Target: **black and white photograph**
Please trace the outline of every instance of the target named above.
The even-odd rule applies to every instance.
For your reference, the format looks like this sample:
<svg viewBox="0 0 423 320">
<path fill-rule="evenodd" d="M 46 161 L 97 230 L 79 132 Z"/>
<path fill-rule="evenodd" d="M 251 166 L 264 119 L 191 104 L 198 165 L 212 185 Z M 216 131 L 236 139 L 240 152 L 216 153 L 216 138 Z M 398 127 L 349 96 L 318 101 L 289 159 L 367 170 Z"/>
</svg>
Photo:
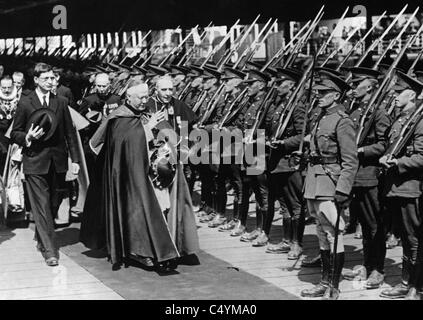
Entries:
<svg viewBox="0 0 423 320">
<path fill-rule="evenodd" d="M 143 305 L 157 313 L 157 319 L 228 318 L 232 316 L 250 320 L 264 311 L 263 301 L 276 301 L 273 312 L 291 308 L 279 300 L 301 300 L 305 304 L 320 300 L 364 301 L 423 300 L 423 2 L 412 0 L 386 1 L 234 0 L 0 0 L 0 300 L 115 300 L 160 301 Z"/>
</svg>

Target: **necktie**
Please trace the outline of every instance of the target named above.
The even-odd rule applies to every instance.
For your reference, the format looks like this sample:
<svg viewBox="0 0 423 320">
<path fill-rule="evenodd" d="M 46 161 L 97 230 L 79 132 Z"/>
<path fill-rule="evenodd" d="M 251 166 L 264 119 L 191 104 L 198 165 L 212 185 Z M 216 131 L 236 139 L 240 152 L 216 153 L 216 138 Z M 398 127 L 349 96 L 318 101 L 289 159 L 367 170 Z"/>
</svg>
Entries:
<svg viewBox="0 0 423 320">
<path fill-rule="evenodd" d="M 47 96 L 45 96 L 47 95 L 43 96 L 43 105 L 42 103 L 43 108 L 48 108 L 47 100 Z"/>
</svg>

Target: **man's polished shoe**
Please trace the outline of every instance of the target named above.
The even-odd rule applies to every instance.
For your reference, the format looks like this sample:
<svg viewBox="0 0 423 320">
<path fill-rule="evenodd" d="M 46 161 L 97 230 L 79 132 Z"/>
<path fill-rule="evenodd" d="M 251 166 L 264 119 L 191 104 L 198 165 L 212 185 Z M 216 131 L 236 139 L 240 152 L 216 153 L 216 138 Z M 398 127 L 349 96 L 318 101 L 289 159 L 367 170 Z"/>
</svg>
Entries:
<svg viewBox="0 0 423 320">
<path fill-rule="evenodd" d="M 237 225 L 237 221 L 235 220 L 229 220 L 231 221 L 227 222 L 218 228 L 218 231 L 223 232 L 233 230 Z"/>
<path fill-rule="evenodd" d="M 326 291 L 329 287 L 329 285 L 328 284 L 320 283 L 309 289 L 305 289 L 301 291 L 301 296 L 304 297 L 312 297 L 310 298 L 319 297 L 323 297 Z"/>
<path fill-rule="evenodd" d="M 260 235 L 261 231 L 257 229 L 256 229 L 249 233 L 247 233 L 241 236 L 240 241 L 246 242 L 250 242 L 254 240 Z"/>
<path fill-rule="evenodd" d="M 401 284 L 397 284 L 395 287 L 388 289 L 386 289 L 381 292 L 380 296 L 384 298 L 394 299 L 405 298 L 409 291 L 409 287 L 403 283 L 399 283 Z"/>
<path fill-rule="evenodd" d="M 301 267 L 308 267 L 310 268 L 321 267 L 321 263 L 322 263 L 320 255 L 317 255 L 317 256 L 310 258 L 308 257 L 303 260 L 301 264 Z"/>
<path fill-rule="evenodd" d="M 384 275 L 376 270 L 373 270 L 367 280 L 366 285 L 366 289 L 375 289 L 379 288 L 383 285 L 384 279 Z"/>
<path fill-rule="evenodd" d="M 365 281 L 367 278 L 367 271 L 365 267 L 361 265 L 356 265 L 352 270 L 348 270 L 343 273 L 342 275 L 344 279 L 351 281 Z"/>
<path fill-rule="evenodd" d="M 340 290 L 338 288 L 334 288 L 329 286 L 326 290 L 322 298 L 322 300 L 337 300 L 339 298 Z"/>
<path fill-rule="evenodd" d="M 255 247 L 259 247 L 266 246 L 268 244 L 268 240 L 269 240 L 267 236 L 263 230 L 258 237 L 253 241 L 252 246 Z"/>
<path fill-rule="evenodd" d="M 199 219 L 201 220 L 198 220 L 202 223 L 204 223 L 209 222 L 213 220 L 216 214 L 213 212 L 211 212 L 211 213 L 206 216 L 205 216 Z"/>
<path fill-rule="evenodd" d="M 276 254 L 281 254 L 290 252 L 291 248 L 291 244 L 285 241 L 281 241 L 280 243 L 268 246 L 265 252 L 267 253 Z"/>
<path fill-rule="evenodd" d="M 51 258 L 47 258 L 45 261 L 47 265 L 48 266 L 52 266 L 50 267 L 57 266 L 59 265 L 58 260 L 56 257 L 49 257 Z"/>
<path fill-rule="evenodd" d="M 299 258 L 302 254 L 303 250 L 301 246 L 296 242 L 294 242 L 291 247 L 291 250 L 289 251 L 287 256 L 288 260 L 295 260 L 299 259 Z"/>
<path fill-rule="evenodd" d="M 152 259 L 153 258 L 140 256 L 139 255 L 131 254 L 131 258 L 136 261 L 147 267 L 154 267 L 155 265 Z"/>
<path fill-rule="evenodd" d="M 240 224 L 242 223 L 239 223 L 238 225 L 239 226 L 236 226 L 234 230 L 232 230 L 231 234 L 230 232 L 230 236 L 235 237 L 243 235 L 246 231 L 246 227 Z"/>
<path fill-rule="evenodd" d="M 220 214 L 217 214 L 212 221 L 209 222 L 208 225 L 209 228 L 215 228 L 223 224 L 227 221 L 227 218 Z"/>
<path fill-rule="evenodd" d="M 416 288 L 410 288 L 410 289 L 407 294 L 405 298 L 403 299 L 408 300 L 422 300 L 421 297 L 421 295 Z"/>
</svg>

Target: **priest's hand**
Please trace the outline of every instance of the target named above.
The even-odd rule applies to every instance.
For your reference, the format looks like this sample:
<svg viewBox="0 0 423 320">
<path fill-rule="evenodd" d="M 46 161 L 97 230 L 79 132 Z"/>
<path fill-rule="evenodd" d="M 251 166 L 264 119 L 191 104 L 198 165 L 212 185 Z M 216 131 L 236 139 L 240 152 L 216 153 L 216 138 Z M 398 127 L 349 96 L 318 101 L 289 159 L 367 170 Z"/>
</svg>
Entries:
<svg viewBox="0 0 423 320">
<path fill-rule="evenodd" d="M 152 114 L 147 124 L 148 124 L 150 128 L 151 128 L 155 127 L 158 123 L 165 120 L 165 115 L 163 111 L 159 111 L 153 114 Z"/>
</svg>

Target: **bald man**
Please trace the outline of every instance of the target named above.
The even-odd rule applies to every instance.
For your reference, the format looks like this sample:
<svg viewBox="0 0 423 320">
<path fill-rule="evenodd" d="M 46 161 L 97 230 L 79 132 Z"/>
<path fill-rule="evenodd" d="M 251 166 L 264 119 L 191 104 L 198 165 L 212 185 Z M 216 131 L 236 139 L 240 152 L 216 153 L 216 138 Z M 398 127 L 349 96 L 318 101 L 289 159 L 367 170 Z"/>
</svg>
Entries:
<svg viewBox="0 0 423 320">
<path fill-rule="evenodd" d="M 152 115 L 147 113 L 145 106 L 148 98 L 148 85 L 140 84 L 127 89 L 125 103 L 110 114 L 94 135 L 90 142 L 93 149 L 100 149 L 96 169 L 96 178 L 90 186 L 82 218 L 80 239 L 88 248 L 95 249 L 107 248 L 112 264 L 118 266 L 128 259 L 134 260 L 149 268 L 158 267 L 160 271 L 169 271 L 177 266 L 174 260 L 184 254 L 192 254 L 198 250 L 198 240 L 194 215 L 190 206 L 190 197 L 186 193 L 186 182 L 177 167 L 176 179 L 168 188 L 164 188 L 161 192 L 168 192 L 170 209 L 164 210 L 147 173 L 150 169 L 148 156 L 150 152 L 149 145 L 153 138 L 151 128 L 164 119 L 164 114 L 160 111 Z M 175 185 L 179 185 L 177 197 L 169 197 Z M 167 220 L 174 222 L 168 225 Z"/>
<path fill-rule="evenodd" d="M 106 109 L 110 108 L 114 109 L 121 104 L 121 100 L 119 96 L 110 93 L 110 81 L 109 76 L 105 73 L 100 73 L 96 75 L 94 83 L 95 93 L 83 98 L 77 111 L 87 118 L 90 122 L 90 125 L 86 128 L 80 131 L 83 146 L 86 157 L 86 162 L 90 181 L 93 177 L 93 173 L 95 161 L 95 155 L 89 146 L 89 140 L 98 128 L 103 118 L 104 118 Z"/>
</svg>

